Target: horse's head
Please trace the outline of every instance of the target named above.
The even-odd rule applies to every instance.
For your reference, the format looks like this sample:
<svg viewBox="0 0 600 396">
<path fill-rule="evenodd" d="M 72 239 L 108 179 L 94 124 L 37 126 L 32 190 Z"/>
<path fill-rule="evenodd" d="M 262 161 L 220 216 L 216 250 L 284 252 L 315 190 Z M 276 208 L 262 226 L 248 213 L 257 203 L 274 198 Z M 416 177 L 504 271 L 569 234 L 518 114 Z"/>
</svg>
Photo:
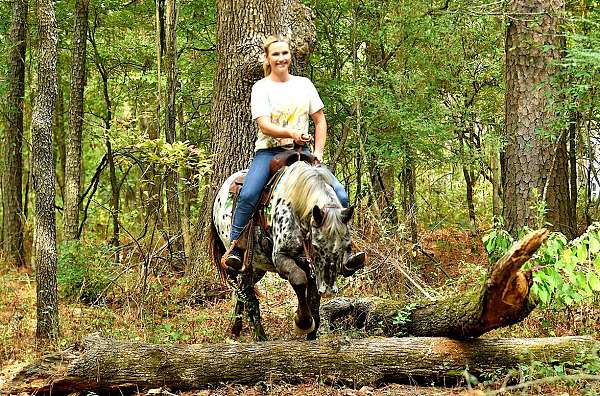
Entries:
<svg viewBox="0 0 600 396">
<path fill-rule="evenodd" d="M 314 263 L 314 269 L 316 277 L 317 287 L 320 294 L 337 293 L 336 277 L 343 272 L 343 267 L 351 250 L 351 239 L 348 225 L 352 217 L 354 208 L 352 207 L 346 209 L 336 206 L 320 208 L 319 206 L 314 206 L 312 213 L 311 226 L 311 240 Z"/>
</svg>

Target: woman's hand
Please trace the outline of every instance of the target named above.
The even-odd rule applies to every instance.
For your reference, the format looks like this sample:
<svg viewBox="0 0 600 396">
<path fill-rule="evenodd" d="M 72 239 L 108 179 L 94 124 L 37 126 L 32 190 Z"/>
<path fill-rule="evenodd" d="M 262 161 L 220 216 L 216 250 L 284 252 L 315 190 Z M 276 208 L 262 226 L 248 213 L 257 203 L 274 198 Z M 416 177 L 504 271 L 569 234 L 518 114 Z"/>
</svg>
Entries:
<svg viewBox="0 0 600 396">
<path fill-rule="evenodd" d="M 315 151 L 314 154 L 319 164 L 323 162 L 323 152 Z"/>
<path fill-rule="evenodd" d="M 290 132 L 291 137 L 297 145 L 304 145 L 312 140 L 312 136 L 307 133 L 303 133 L 302 131 L 292 129 Z"/>
</svg>

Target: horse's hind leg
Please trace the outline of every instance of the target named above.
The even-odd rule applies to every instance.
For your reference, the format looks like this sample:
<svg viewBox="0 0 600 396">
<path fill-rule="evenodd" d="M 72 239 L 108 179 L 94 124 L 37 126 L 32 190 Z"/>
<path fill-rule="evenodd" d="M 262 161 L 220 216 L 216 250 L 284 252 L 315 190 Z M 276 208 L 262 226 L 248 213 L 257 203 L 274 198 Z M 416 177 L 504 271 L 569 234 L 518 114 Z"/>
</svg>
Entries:
<svg viewBox="0 0 600 396">
<path fill-rule="evenodd" d="M 256 296 L 255 289 L 255 284 L 265 275 L 265 271 L 255 270 L 254 272 L 241 274 L 242 284 L 241 290 L 243 295 L 243 302 L 248 315 L 248 319 L 253 333 L 253 338 L 257 341 L 262 341 L 266 340 L 266 334 L 261 321 L 259 300 Z"/>
<path fill-rule="evenodd" d="M 307 294 L 308 304 L 310 308 L 314 322 L 314 330 L 307 334 L 307 340 L 315 340 L 317 336 L 317 332 L 319 328 L 320 324 L 320 295 L 317 288 L 315 276 L 309 276 L 308 281 Z"/>
<path fill-rule="evenodd" d="M 244 305 L 243 297 L 239 296 L 236 290 L 236 301 L 233 315 L 234 315 L 231 321 L 230 331 L 232 338 L 237 338 L 240 336 L 243 324 L 243 319 Z"/>
</svg>

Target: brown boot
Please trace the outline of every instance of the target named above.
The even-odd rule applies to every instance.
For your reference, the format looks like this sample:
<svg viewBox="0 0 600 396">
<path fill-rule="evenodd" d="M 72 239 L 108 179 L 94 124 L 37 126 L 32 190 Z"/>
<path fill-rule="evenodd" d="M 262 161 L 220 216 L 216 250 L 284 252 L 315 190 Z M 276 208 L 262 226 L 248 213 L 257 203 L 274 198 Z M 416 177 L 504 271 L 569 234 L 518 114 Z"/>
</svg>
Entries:
<svg viewBox="0 0 600 396">
<path fill-rule="evenodd" d="M 243 264 L 243 252 L 237 245 L 238 240 L 233 240 L 229 248 L 225 253 L 221 259 L 221 266 L 231 272 L 232 271 L 236 273 L 240 272 L 242 268 Z"/>
</svg>

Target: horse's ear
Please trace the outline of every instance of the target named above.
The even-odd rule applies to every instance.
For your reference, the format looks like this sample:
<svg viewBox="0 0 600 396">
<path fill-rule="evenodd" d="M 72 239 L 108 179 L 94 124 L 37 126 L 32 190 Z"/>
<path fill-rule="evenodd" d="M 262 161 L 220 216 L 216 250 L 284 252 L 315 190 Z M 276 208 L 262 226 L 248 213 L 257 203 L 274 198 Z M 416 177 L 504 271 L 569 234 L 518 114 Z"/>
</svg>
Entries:
<svg viewBox="0 0 600 396">
<path fill-rule="evenodd" d="M 324 210 L 320 209 L 316 204 L 313 208 L 312 215 L 316 226 L 319 227 L 323 224 L 325 216 Z"/>
<path fill-rule="evenodd" d="M 354 210 L 354 206 L 349 206 L 351 207 L 342 210 L 341 212 L 342 222 L 345 224 L 347 224 L 351 219 L 353 215 Z"/>
</svg>

